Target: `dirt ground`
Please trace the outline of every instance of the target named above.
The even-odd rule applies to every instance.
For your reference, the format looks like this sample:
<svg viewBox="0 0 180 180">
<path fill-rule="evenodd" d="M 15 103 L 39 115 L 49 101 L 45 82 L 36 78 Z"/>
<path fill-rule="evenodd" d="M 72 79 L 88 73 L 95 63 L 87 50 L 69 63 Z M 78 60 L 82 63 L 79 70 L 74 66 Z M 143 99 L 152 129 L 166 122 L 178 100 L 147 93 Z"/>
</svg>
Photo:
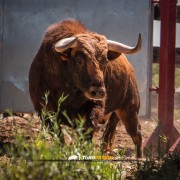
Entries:
<svg viewBox="0 0 180 180">
<path fill-rule="evenodd" d="M 0 119 L 0 144 L 1 148 L 8 144 L 13 143 L 16 131 L 21 135 L 26 137 L 28 139 L 31 137 L 36 136 L 40 131 L 41 126 L 41 122 L 39 118 L 38 118 L 36 114 L 25 114 L 21 113 L 17 115 L 19 116 L 14 115 L 14 116 L 5 117 Z M 130 157 L 134 156 L 135 150 L 134 144 L 133 143 L 130 137 L 125 130 L 124 126 L 120 121 L 116 130 L 116 134 L 115 138 L 114 149 L 120 150 L 126 148 L 126 156 Z M 157 122 L 154 118 L 152 119 L 144 119 L 140 118 L 140 123 L 142 127 L 142 131 L 143 141 L 147 139 L 147 138 L 155 128 L 157 124 Z M 99 131 L 101 132 L 95 134 L 94 137 L 95 141 L 97 145 L 100 143 L 102 135 L 102 131 Z M 176 128 L 180 130 L 180 120 L 176 120 L 175 123 Z"/>
</svg>

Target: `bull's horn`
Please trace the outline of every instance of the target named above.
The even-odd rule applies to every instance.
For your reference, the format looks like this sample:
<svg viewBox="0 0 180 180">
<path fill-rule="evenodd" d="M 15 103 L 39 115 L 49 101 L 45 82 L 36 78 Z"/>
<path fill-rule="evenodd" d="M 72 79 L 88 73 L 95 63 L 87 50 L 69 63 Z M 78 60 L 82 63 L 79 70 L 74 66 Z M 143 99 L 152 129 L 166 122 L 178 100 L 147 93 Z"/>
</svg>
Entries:
<svg viewBox="0 0 180 180">
<path fill-rule="evenodd" d="M 75 48 L 77 45 L 77 37 L 71 37 L 69 38 L 65 38 L 58 41 L 55 45 L 55 49 L 57 52 L 61 52 L 60 53 L 65 51 L 70 48 Z"/>
<path fill-rule="evenodd" d="M 131 47 L 115 41 L 109 40 L 107 40 L 108 44 L 108 49 L 112 51 L 119 52 L 119 53 L 132 54 L 138 52 L 141 48 L 142 41 L 141 38 L 141 34 L 139 34 L 138 42 L 136 46 L 135 47 Z"/>
</svg>

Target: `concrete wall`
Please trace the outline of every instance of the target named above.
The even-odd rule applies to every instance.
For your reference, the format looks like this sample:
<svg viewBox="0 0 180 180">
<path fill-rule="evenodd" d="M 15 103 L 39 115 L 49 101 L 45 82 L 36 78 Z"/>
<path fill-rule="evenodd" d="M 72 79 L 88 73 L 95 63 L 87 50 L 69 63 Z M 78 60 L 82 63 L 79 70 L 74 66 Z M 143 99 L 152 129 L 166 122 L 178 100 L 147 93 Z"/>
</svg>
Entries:
<svg viewBox="0 0 180 180">
<path fill-rule="evenodd" d="M 3 27 L 3 51 L 0 52 L 0 77 L 1 75 L 0 84 L 0 109 L 10 108 L 14 111 L 28 112 L 33 110 L 32 104 L 29 97 L 28 86 L 28 73 L 31 62 L 37 52 L 45 31 L 48 26 L 53 23 L 68 18 L 77 18 L 91 30 L 107 36 L 107 38 L 120 41 L 133 47 L 136 44 L 139 32 L 142 34 L 143 44 L 141 52 L 139 54 L 128 56 L 130 61 L 135 68 L 139 88 L 141 97 L 141 106 L 140 115 L 145 115 L 148 113 L 149 79 L 149 65 L 150 61 L 149 48 L 149 40 L 151 32 L 149 25 L 151 13 L 151 9 L 149 0 L 101 0 L 38 0 L 4 0 L 0 2 L 0 6 L 4 6 L 4 17 L 0 17 L 0 30 Z M 2 34 L 1 30 L 0 35 Z"/>
<path fill-rule="evenodd" d="M 0 1 L 0 109 L 1 107 L 1 94 L 2 80 L 3 82 L 2 75 L 2 68 L 3 54 L 3 23 L 4 25 L 3 21 L 4 15 L 3 17 L 4 11 L 4 2 L 2 1 Z"/>
</svg>

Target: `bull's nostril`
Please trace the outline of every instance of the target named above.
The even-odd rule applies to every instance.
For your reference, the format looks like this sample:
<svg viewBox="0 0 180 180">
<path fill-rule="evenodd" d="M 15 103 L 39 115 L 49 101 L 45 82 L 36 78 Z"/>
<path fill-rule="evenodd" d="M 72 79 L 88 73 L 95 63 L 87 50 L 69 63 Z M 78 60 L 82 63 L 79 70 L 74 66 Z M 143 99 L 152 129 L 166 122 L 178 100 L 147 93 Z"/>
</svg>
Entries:
<svg viewBox="0 0 180 180">
<path fill-rule="evenodd" d="M 101 91 L 100 94 L 103 98 L 105 95 L 105 91 Z"/>
<path fill-rule="evenodd" d="M 105 96 L 105 91 L 103 90 L 96 89 L 98 90 L 91 90 L 90 93 L 92 97 L 96 97 L 96 96 L 101 98 Z"/>
<path fill-rule="evenodd" d="M 104 87 L 96 87 L 92 86 L 94 87 L 90 87 L 88 91 L 85 93 L 86 97 L 90 98 L 88 99 L 100 100 L 104 98 L 105 98 L 106 94 L 105 89 Z"/>
<path fill-rule="evenodd" d="M 96 91 L 93 90 L 89 93 L 94 97 L 97 95 Z"/>
</svg>

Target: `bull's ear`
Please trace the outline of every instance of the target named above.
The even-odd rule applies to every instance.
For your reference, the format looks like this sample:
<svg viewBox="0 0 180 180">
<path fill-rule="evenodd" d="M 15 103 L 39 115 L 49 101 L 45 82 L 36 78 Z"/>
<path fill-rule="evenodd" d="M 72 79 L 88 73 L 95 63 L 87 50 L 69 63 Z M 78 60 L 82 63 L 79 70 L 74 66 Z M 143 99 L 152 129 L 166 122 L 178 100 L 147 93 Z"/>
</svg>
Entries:
<svg viewBox="0 0 180 180">
<path fill-rule="evenodd" d="M 121 55 L 121 53 L 117 52 L 116 52 L 109 50 L 107 54 L 108 61 L 109 59 L 110 61 L 115 59 Z"/>
</svg>

